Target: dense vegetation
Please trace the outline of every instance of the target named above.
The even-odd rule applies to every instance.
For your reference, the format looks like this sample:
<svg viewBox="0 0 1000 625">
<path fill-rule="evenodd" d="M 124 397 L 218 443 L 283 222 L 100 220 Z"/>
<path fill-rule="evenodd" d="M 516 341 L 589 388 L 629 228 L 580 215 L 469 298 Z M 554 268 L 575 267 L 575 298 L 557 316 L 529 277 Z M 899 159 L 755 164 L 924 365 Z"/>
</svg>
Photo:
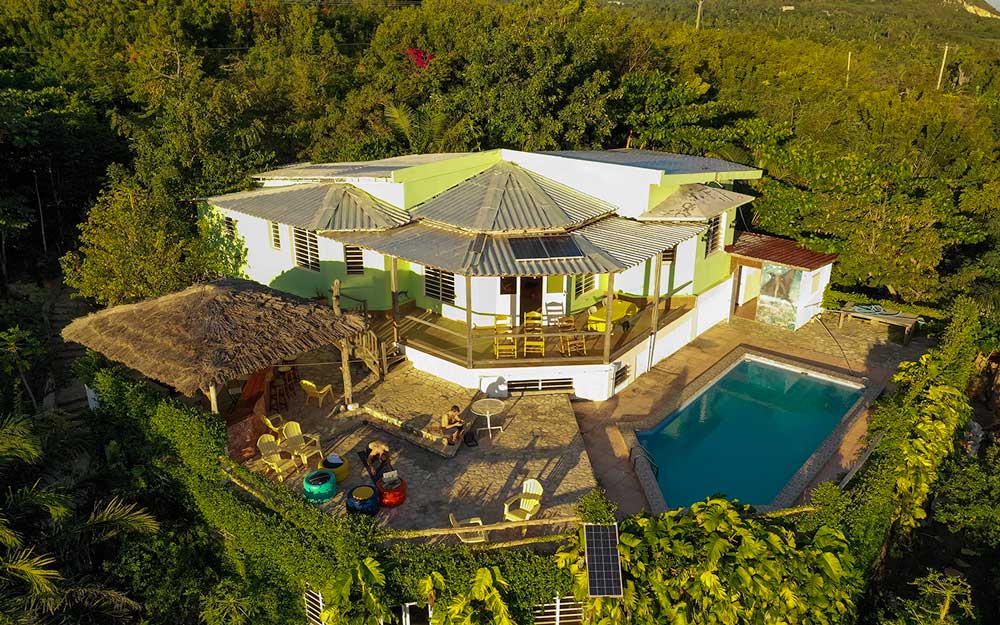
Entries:
<svg viewBox="0 0 1000 625">
<path fill-rule="evenodd" d="M 708 613 L 721 622 L 792 622 L 808 613 L 821 622 L 938 623 L 1000 620 L 996 603 L 1000 466 L 995 445 L 976 458 L 954 452 L 955 438 L 972 414 L 965 394 L 977 345 L 992 333 L 1000 303 L 1000 162 L 998 156 L 1000 21 L 973 17 L 956 4 L 925 0 L 884 3 L 818 0 L 785 12 L 766 1 L 705 0 L 701 31 L 693 28 L 695 2 L 600 3 L 585 0 L 288 2 L 280 0 L 5 0 L 0 16 L 0 295 L 0 480 L 0 622 L 301 623 L 301 582 L 326 588 L 331 619 L 354 623 L 396 601 L 435 601 L 441 622 L 524 622 L 532 604 L 572 589 L 580 550 L 571 540 L 557 560 L 523 551 L 483 552 L 385 542 L 375 527 L 336 523 L 236 466 L 221 463 L 218 424 L 93 362 L 86 373 L 106 398 L 100 417 L 45 413 L 40 401 L 51 372 L 40 291 L 16 282 L 58 277 L 102 305 L 138 300 L 234 270 L 241 252 L 218 245 L 219 225 L 196 213 L 191 198 L 247 187 L 251 172 L 288 161 L 375 158 L 411 152 L 509 147 L 529 150 L 633 146 L 716 156 L 761 166 L 767 175 L 750 189 L 759 198 L 739 222 L 839 253 L 833 298 L 889 302 L 943 321 L 939 348 L 899 373 L 897 392 L 881 401 L 871 420 L 876 452 L 846 490 L 820 488 L 811 513 L 772 519 L 714 499 L 685 512 L 624 522 L 630 599 L 589 605 L 592 615 L 613 623 L 626 614 L 636 623 L 695 621 Z M 598 496 L 580 506 L 589 518 L 608 514 Z M 766 582 L 746 567 L 754 559 L 767 564 Z M 454 579 L 477 580 L 469 592 L 454 592 Z M 937 90 L 939 64 L 945 43 L 952 44 Z"/>
</svg>

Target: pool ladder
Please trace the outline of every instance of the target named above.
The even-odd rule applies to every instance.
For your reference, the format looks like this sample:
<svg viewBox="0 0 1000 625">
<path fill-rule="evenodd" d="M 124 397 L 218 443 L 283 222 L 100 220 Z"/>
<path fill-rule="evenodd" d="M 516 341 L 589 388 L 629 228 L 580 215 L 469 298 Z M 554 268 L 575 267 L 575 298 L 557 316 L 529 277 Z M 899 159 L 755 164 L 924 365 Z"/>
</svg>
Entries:
<svg viewBox="0 0 1000 625">
<path fill-rule="evenodd" d="M 655 477 L 658 477 L 659 473 L 659 466 L 654 461 L 647 450 L 640 445 L 630 448 L 629 459 L 635 468 L 635 461 L 637 456 L 640 456 L 648 462 Z"/>
</svg>

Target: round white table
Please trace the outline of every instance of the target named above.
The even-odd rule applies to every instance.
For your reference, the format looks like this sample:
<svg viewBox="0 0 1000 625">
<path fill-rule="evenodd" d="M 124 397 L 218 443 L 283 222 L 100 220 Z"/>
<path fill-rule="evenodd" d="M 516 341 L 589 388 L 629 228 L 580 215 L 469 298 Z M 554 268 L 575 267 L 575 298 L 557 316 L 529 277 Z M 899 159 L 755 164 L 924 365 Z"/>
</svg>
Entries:
<svg viewBox="0 0 1000 625">
<path fill-rule="evenodd" d="M 493 438 L 493 430 L 503 431 L 501 426 L 493 426 L 491 422 L 491 417 L 500 413 L 505 409 L 505 404 L 502 400 L 491 398 L 485 398 L 473 402 L 471 406 L 471 410 L 474 414 L 485 417 L 487 425 L 485 427 L 477 428 L 477 431 L 487 430 L 491 439 Z"/>
</svg>

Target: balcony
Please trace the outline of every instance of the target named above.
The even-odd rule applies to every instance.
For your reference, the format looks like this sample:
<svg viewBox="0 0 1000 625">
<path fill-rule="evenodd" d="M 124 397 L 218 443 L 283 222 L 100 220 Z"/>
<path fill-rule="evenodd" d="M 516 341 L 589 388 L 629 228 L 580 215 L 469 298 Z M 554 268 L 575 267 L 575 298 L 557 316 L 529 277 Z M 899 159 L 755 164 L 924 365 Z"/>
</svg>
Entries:
<svg viewBox="0 0 1000 625">
<path fill-rule="evenodd" d="M 637 311 L 613 323 L 610 336 L 603 331 L 603 322 L 597 325 L 601 331 L 587 329 L 589 314 L 586 310 L 572 315 L 573 330 L 567 331 L 560 328 L 553 319 L 545 320 L 541 335 L 544 346 L 544 353 L 524 353 L 525 338 L 536 338 L 538 334 L 531 334 L 522 326 L 513 326 L 509 334 L 499 335 L 516 346 L 516 356 L 498 357 L 493 348 L 498 335 L 494 327 L 473 327 L 470 335 L 467 324 L 432 312 L 416 308 L 407 313 L 400 313 L 399 328 L 400 340 L 408 346 L 464 367 L 474 368 L 519 367 L 565 364 L 600 364 L 612 362 L 647 338 L 653 329 L 654 305 L 642 299 L 627 299 L 637 307 Z M 691 297 L 660 298 L 655 329 L 661 329 L 693 309 L 695 299 Z M 392 340 L 392 323 L 390 319 L 378 324 L 376 332 L 385 340 Z M 567 351 L 564 343 L 572 340 L 583 347 Z M 605 357 L 605 342 L 609 348 Z"/>
</svg>

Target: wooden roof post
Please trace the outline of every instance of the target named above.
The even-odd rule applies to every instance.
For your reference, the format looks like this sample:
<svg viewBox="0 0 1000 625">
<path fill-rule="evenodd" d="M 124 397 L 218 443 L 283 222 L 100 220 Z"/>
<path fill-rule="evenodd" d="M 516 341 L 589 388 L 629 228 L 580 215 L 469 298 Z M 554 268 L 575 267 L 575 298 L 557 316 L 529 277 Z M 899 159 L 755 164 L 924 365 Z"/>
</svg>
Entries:
<svg viewBox="0 0 1000 625">
<path fill-rule="evenodd" d="M 398 259 L 393 255 L 390 264 L 390 280 L 391 294 L 392 316 L 392 325 L 393 339 L 394 343 L 398 343 L 400 339 L 399 330 L 399 300 L 398 277 Z"/>
<path fill-rule="evenodd" d="M 218 397 L 216 384 L 214 382 L 209 385 L 209 390 L 207 394 L 210 402 L 211 412 L 217 414 L 219 413 L 218 402 Z"/>
<path fill-rule="evenodd" d="M 659 315 L 659 308 L 663 252 L 656 255 L 654 266 L 653 295 L 652 299 L 653 309 L 651 315 L 651 330 L 652 336 L 650 346 L 650 353 L 649 368 L 653 363 L 653 356 L 658 329 Z"/>
<path fill-rule="evenodd" d="M 341 365 L 343 381 L 345 406 L 353 404 L 352 385 L 349 358 L 349 339 L 343 339 L 340 344 L 341 352 Z"/>
<path fill-rule="evenodd" d="M 614 272 L 608 272 L 607 286 L 605 307 L 606 309 L 606 319 L 603 356 L 603 362 L 607 365 L 610 361 L 611 341 L 613 318 Z"/>
<path fill-rule="evenodd" d="M 473 364 L 473 352 L 472 329 L 473 323 L 472 300 L 472 279 L 470 275 L 465 275 L 466 301 L 467 345 L 467 364 L 468 368 L 472 368 Z"/>
<path fill-rule="evenodd" d="M 331 289 L 332 297 L 332 307 L 336 315 L 340 315 L 342 312 L 340 300 L 341 298 L 341 281 L 338 279 L 334 279 Z"/>
</svg>

